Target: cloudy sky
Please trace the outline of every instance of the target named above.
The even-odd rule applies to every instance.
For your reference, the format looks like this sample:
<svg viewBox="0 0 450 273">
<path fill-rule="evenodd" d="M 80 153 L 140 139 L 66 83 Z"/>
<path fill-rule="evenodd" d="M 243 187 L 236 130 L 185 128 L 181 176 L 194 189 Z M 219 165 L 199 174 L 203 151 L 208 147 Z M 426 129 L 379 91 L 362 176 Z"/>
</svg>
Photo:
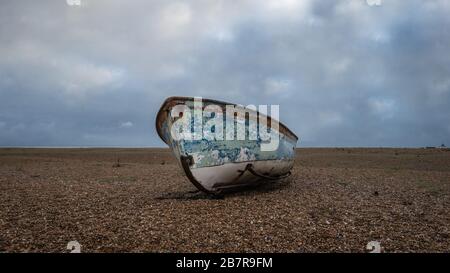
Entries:
<svg viewBox="0 0 450 273">
<path fill-rule="evenodd" d="M 154 126 L 156 112 L 164 99 L 172 95 L 199 96 L 244 104 L 280 104 L 280 120 L 290 127 L 301 139 L 299 146 L 425 146 L 450 144 L 450 0 L 382 0 L 379 6 L 376 0 L 321 0 L 317 1 L 271 0 L 259 1 L 208 0 L 196 1 L 81 0 L 81 5 L 76 5 L 76 0 L 59 0 L 41 1 L 11 0 L 2 1 L 0 11 L 0 146 L 163 146 Z"/>
</svg>

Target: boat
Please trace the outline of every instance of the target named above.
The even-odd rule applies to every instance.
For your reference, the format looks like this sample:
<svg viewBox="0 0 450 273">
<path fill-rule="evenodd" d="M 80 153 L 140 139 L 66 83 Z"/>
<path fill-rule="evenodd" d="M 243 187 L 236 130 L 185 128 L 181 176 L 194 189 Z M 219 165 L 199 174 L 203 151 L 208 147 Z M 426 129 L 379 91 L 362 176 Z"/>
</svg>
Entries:
<svg viewBox="0 0 450 273">
<path fill-rule="evenodd" d="M 187 177 L 197 189 L 210 194 L 220 194 L 229 189 L 233 189 L 274 180 L 279 180 L 289 176 L 294 165 L 295 151 L 298 138 L 293 132 L 275 118 L 258 109 L 211 99 L 178 96 L 166 98 L 157 114 L 156 121 L 157 132 L 161 139 L 169 146 Z M 212 119 L 215 123 L 210 127 L 204 128 L 206 124 L 210 124 Z M 269 145 L 271 141 L 276 145 Z"/>
</svg>

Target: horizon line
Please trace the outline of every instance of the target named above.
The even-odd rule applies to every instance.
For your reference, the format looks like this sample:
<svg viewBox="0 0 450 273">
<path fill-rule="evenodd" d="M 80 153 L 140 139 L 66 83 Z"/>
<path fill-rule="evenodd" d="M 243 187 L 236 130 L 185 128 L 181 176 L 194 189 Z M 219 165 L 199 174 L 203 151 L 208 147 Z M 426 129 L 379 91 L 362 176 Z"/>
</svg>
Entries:
<svg viewBox="0 0 450 273">
<path fill-rule="evenodd" d="M 146 149 L 161 148 L 165 148 L 169 149 L 171 147 L 165 146 L 1 146 L 0 144 L 0 149 L 8 149 L 6 148 L 15 149 Z M 450 148 L 450 147 L 434 146 L 303 146 L 301 147 L 296 147 L 296 149 L 309 148 L 350 148 L 354 149 L 358 148 L 377 149 L 409 149 L 432 148 Z"/>
</svg>

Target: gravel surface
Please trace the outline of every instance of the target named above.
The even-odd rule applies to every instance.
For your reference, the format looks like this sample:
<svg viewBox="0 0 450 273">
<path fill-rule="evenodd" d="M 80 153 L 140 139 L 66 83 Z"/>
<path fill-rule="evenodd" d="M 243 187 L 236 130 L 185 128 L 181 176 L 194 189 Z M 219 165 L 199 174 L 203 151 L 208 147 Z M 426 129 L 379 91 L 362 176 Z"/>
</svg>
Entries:
<svg viewBox="0 0 450 273">
<path fill-rule="evenodd" d="M 195 188 L 187 179 L 168 149 L 0 149 L 0 252 L 67 252 L 67 242 L 75 240 L 81 243 L 81 252 L 365 252 L 369 241 L 379 241 L 384 252 L 450 252 L 450 151 L 441 149 L 337 149 L 299 149 L 292 176 L 280 182 L 229 194 L 221 199 L 213 199 L 202 193 L 194 192 Z"/>
</svg>

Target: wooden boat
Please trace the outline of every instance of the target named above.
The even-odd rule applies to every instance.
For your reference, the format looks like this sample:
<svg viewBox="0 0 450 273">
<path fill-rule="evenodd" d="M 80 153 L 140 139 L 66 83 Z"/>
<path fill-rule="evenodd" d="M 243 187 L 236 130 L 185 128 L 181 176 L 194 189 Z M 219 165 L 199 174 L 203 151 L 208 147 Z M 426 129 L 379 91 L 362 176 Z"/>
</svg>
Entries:
<svg viewBox="0 0 450 273">
<path fill-rule="evenodd" d="M 233 139 L 233 140 L 209 138 L 204 135 L 189 139 L 174 137 L 172 129 L 176 122 L 184 117 L 174 107 L 182 106 L 190 116 L 184 120 L 194 127 L 196 123 L 204 124 L 208 122 L 208 117 L 203 116 L 199 119 L 192 118 L 195 114 L 195 110 L 205 110 L 215 106 L 224 111 L 222 113 L 218 112 L 216 117 L 224 121 L 225 127 L 229 125 L 229 120 L 225 118 L 227 104 L 236 107 L 243 107 L 238 105 L 210 99 L 202 99 L 200 108 L 195 103 L 195 98 L 189 97 L 169 97 L 162 105 L 157 115 L 156 122 L 156 129 L 161 138 L 172 150 L 177 160 L 189 179 L 198 189 L 207 193 L 217 194 L 226 189 L 239 187 L 270 180 L 277 180 L 289 176 L 294 163 L 296 145 L 298 137 L 285 126 L 269 116 L 254 110 L 245 109 L 250 112 L 245 116 L 235 115 L 231 120 L 235 125 L 240 123 L 245 125 L 247 135 L 250 136 L 249 122 L 257 116 L 259 121 L 263 118 L 268 119 L 267 128 L 259 123 L 258 127 L 259 131 L 266 130 L 272 124 L 278 123 L 278 129 L 274 128 L 269 129 L 270 133 L 279 137 L 278 146 L 269 151 L 261 149 L 264 142 L 259 134 L 253 140 L 248 137 L 243 140 Z M 240 132 L 232 132 L 236 135 Z M 238 126 L 236 131 L 240 130 Z"/>
</svg>

